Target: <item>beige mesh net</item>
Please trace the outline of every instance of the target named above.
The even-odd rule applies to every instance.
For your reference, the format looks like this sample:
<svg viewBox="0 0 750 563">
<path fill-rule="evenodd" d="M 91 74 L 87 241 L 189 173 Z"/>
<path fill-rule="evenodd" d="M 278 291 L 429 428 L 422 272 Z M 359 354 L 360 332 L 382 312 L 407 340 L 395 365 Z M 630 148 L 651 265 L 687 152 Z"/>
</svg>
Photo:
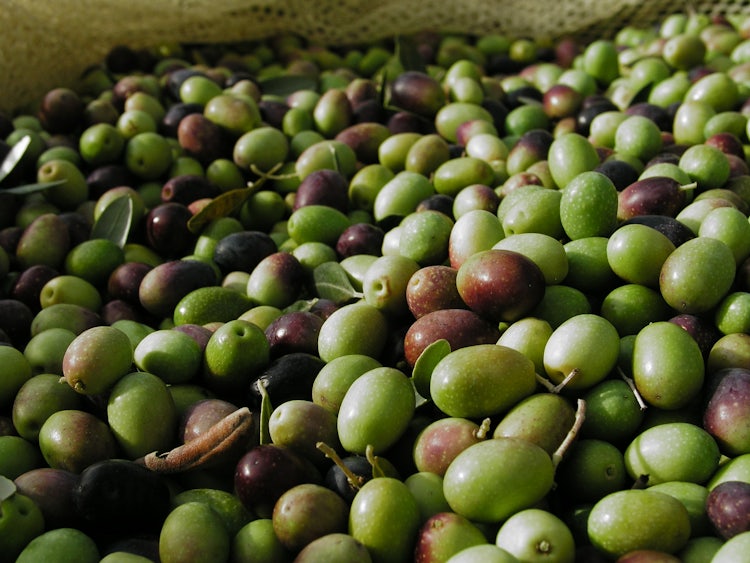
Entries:
<svg viewBox="0 0 750 563">
<path fill-rule="evenodd" d="M 259 39 L 281 32 L 294 32 L 315 41 L 331 45 L 360 44 L 383 37 L 427 30 L 482 34 L 500 32 L 515 36 L 554 38 L 571 34 L 590 37 L 610 37 L 626 24 L 643 26 L 655 23 L 666 14 L 690 8 L 707 13 L 750 11 L 750 0 L 715 2 L 689 2 L 685 0 L 437 0 L 49 0 L 0 0 L 0 110 L 9 110 L 37 97 L 53 86 L 73 84 L 84 68 L 101 60 L 112 46 L 122 44 L 138 47 L 152 46 L 161 42 L 224 42 Z"/>
</svg>

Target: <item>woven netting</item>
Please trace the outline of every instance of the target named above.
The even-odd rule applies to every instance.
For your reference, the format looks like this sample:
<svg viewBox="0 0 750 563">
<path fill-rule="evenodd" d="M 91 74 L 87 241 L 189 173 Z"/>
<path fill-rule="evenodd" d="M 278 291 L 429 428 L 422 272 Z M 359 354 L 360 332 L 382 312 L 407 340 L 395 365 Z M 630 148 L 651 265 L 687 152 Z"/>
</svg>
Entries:
<svg viewBox="0 0 750 563">
<path fill-rule="evenodd" d="M 281 32 L 292 32 L 317 42 L 330 45 L 362 44 L 375 39 L 427 30 L 476 34 L 502 33 L 514 36 L 552 39 L 565 35 L 578 35 L 584 40 L 596 37 L 611 37 L 625 25 L 649 26 L 656 23 L 667 14 L 688 9 L 712 14 L 750 11 L 750 0 L 704 2 L 673 0 L 391 0 L 0 0 L 0 111 L 16 108 L 54 86 L 73 85 L 84 68 L 101 60 L 114 45 L 124 44 L 135 48 L 152 46 L 165 42 L 229 42 L 265 38 Z"/>
</svg>

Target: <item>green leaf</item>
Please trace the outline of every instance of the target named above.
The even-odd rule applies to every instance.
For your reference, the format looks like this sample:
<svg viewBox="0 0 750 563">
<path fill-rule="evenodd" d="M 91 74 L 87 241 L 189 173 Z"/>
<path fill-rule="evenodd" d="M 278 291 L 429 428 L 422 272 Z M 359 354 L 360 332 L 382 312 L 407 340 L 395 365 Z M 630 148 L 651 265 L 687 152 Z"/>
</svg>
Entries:
<svg viewBox="0 0 750 563">
<path fill-rule="evenodd" d="M 241 188 L 225 192 L 216 197 L 197 213 L 191 217 L 187 224 L 190 231 L 195 234 L 199 234 L 207 224 L 216 219 L 230 215 L 239 209 L 244 202 L 256 191 L 252 186 L 247 188 Z"/>
<path fill-rule="evenodd" d="M 259 416 L 259 444 L 270 444 L 272 441 L 270 436 L 269 423 L 273 408 L 271 401 L 266 388 L 266 384 L 264 380 L 260 379 L 256 382 L 261 396 L 261 406 Z"/>
<path fill-rule="evenodd" d="M 260 171 L 253 167 L 253 171 L 260 176 L 256 181 L 250 182 L 246 188 L 240 188 L 222 193 L 202 208 L 199 212 L 192 216 L 187 225 L 189 230 L 195 234 L 199 234 L 208 223 L 216 219 L 230 215 L 238 210 L 247 199 L 259 190 L 264 183 L 269 179 L 280 178 L 273 174 L 282 167 L 284 163 L 280 162 L 267 172 Z"/>
<path fill-rule="evenodd" d="M 27 135 L 16 142 L 0 164 L 0 182 L 2 182 L 12 171 L 21 160 L 26 152 L 31 142 L 31 137 Z"/>
<path fill-rule="evenodd" d="M 4 476 L 0 475 L 0 502 L 1 502 L 9 498 L 15 494 L 17 489 L 14 481 Z"/>
<path fill-rule="evenodd" d="M 395 45 L 396 55 L 404 71 L 413 71 L 426 72 L 424 61 L 419 52 L 412 38 L 403 36 L 396 36 L 395 41 Z"/>
<path fill-rule="evenodd" d="M 113 200 L 103 211 L 93 226 L 91 233 L 91 238 L 107 239 L 115 243 L 121 248 L 125 246 L 133 221 L 133 200 L 128 196 L 124 195 Z"/>
<path fill-rule="evenodd" d="M 321 264 L 314 268 L 313 273 L 313 279 L 315 287 L 319 297 L 325 299 L 329 299 L 338 304 L 343 304 L 353 299 L 362 297 L 362 293 L 356 291 L 352 285 L 346 272 L 339 262 L 329 261 Z"/>
<path fill-rule="evenodd" d="M 439 339 L 427 346 L 422 352 L 416 361 L 412 371 L 412 378 L 415 388 L 419 395 L 426 399 L 430 400 L 430 384 L 432 373 L 436 365 L 446 356 L 452 351 L 449 342 L 444 339 Z"/>
<path fill-rule="evenodd" d="M 316 297 L 311 299 L 301 299 L 294 302 L 290 305 L 282 309 L 284 313 L 293 312 L 309 312 L 318 300 L 320 299 Z"/>
<path fill-rule="evenodd" d="M 390 104 L 390 99 L 388 85 L 388 78 L 389 80 L 387 69 L 384 69 L 380 76 L 379 89 L 378 88 L 379 98 L 379 103 L 384 107 L 388 107 Z"/>
<path fill-rule="evenodd" d="M 287 96 L 299 90 L 315 90 L 317 87 L 317 80 L 311 77 L 302 75 L 284 75 L 280 76 L 273 76 L 259 80 L 259 85 L 264 95 Z"/>
<path fill-rule="evenodd" d="M 19 195 L 23 195 L 46 190 L 51 187 L 63 184 L 67 181 L 65 179 L 56 181 L 27 184 L 1 190 L 5 193 L 9 193 Z"/>
</svg>

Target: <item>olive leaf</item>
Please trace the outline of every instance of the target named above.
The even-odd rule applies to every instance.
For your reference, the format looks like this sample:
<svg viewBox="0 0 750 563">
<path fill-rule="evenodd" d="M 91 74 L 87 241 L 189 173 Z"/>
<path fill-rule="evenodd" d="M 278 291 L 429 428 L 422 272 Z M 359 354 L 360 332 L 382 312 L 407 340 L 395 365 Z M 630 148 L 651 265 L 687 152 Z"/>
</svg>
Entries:
<svg viewBox="0 0 750 563">
<path fill-rule="evenodd" d="M 14 481 L 4 476 L 0 475 L 0 502 L 1 502 L 9 498 L 15 494 L 17 489 Z"/>
<path fill-rule="evenodd" d="M 189 230 L 195 234 L 199 234 L 207 224 L 216 219 L 230 215 L 240 208 L 241 206 L 255 191 L 249 187 L 247 188 L 239 188 L 225 192 L 214 198 L 197 213 L 189 219 L 187 225 Z"/>
<path fill-rule="evenodd" d="M 0 164 L 0 182 L 2 182 L 13 170 L 21 160 L 26 152 L 31 142 L 31 137 L 27 134 L 14 144 L 8 153 Z"/>
<path fill-rule="evenodd" d="M 281 310 L 285 313 L 292 312 L 309 312 L 315 304 L 319 299 L 318 297 L 310 299 L 301 299 L 296 301 Z"/>
<path fill-rule="evenodd" d="M 315 90 L 317 87 L 317 79 L 303 75 L 281 75 L 262 78 L 259 81 L 260 88 L 264 95 L 286 96 L 299 90 Z"/>
<path fill-rule="evenodd" d="M 427 346 L 418 357 L 412 371 L 412 380 L 417 393 L 426 400 L 430 400 L 430 383 L 433 370 L 440 360 L 441 360 L 451 352 L 451 347 L 448 341 L 444 339 L 439 339 Z"/>
<path fill-rule="evenodd" d="M 329 261 L 316 266 L 313 271 L 313 279 L 315 287 L 319 297 L 330 300 L 338 304 L 342 304 L 356 298 L 361 298 L 364 294 L 355 290 L 350 281 L 348 275 L 342 266 L 337 261 Z"/>
<path fill-rule="evenodd" d="M 102 212 L 92 227 L 91 238 L 107 239 L 113 242 L 121 248 L 125 246 L 133 221 L 133 200 L 128 196 L 124 195 L 111 201 Z"/>
<path fill-rule="evenodd" d="M 189 230 L 195 234 L 199 234 L 205 226 L 212 221 L 219 218 L 228 216 L 239 210 L 246 200 L 259 190 L 262 185 L 269 179 L 280 178 L 284 178 L 288 175 L 274 176 L 274 173 L 284 165 L 281 161 L 267 172 L 263 172 L 254 167 L 253 172 L 259 175 L 259 179 L 254 182 L 249 182 L 247 188 L 239 188 L 225 192 L 214 198 L 197 213 L 190 218 L 187 224 Z"/>
<path fill-rule="evenodd" d="M 417 48 L 415 43 L 411 37 L 401 36 L 395 36 L 395 50 L 397 58 L 399 62 L 405 71 L 411 71 L 426 72 L 424 61 Z"/>
<path fill-rule="evenodd" d="M 24 195 L 36 192 L 47 190 L 48 188 L 63 184 L 67 181 L 63 179 L 49 182 L 46 182 L 27 184 L 1 190 L 4 192 L 17 195 Z"/>
<path fill-rule="evenodd" d="M 257 386 L 261 396 L 261 406 L 259 416 L 259 442 L 261 445 L 266 444 L 270 444 L 272 441 L 270 436 L 269 423 L 273 408 L 271 401 L 266 388 L 266 382 L 260 378 L 257 382 Z"/>
</svg>

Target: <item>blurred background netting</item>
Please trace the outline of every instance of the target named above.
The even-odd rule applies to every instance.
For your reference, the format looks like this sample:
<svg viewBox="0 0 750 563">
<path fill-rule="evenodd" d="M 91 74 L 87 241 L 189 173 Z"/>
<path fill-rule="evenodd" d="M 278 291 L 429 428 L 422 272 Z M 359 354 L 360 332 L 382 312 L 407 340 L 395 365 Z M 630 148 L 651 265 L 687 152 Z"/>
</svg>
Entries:
<svg viewBox="0 0 750 563">
<path fill-rule="evenodd" d="M 502 33 L 513 36 L 553 40 L 562 36 L 575 35 L 585 41 L 602 37 L 608 38 L 627 25 L 652 26 L 667 14 L 689 10 L 712 14 L 724 14 L 750 11 L 750 0 L 707 2 L 676 0 L 467 0 L 448 2 L 441 0 L 52 0 L 0 0 L 0 110 L 9 111 L 43 94 L 47 89 L 62 85 L 73 86 L 85 68 L 102 60 L 113 46 L 122 44 L 137 48 L 172 42 L 213 43 L 261 39 L 283 32 L 293 32 L 315 42 L 330 45 L 360 44 L 398 34 L 408 34 L 426 30 L 475 34 Z"/>
</svg>

